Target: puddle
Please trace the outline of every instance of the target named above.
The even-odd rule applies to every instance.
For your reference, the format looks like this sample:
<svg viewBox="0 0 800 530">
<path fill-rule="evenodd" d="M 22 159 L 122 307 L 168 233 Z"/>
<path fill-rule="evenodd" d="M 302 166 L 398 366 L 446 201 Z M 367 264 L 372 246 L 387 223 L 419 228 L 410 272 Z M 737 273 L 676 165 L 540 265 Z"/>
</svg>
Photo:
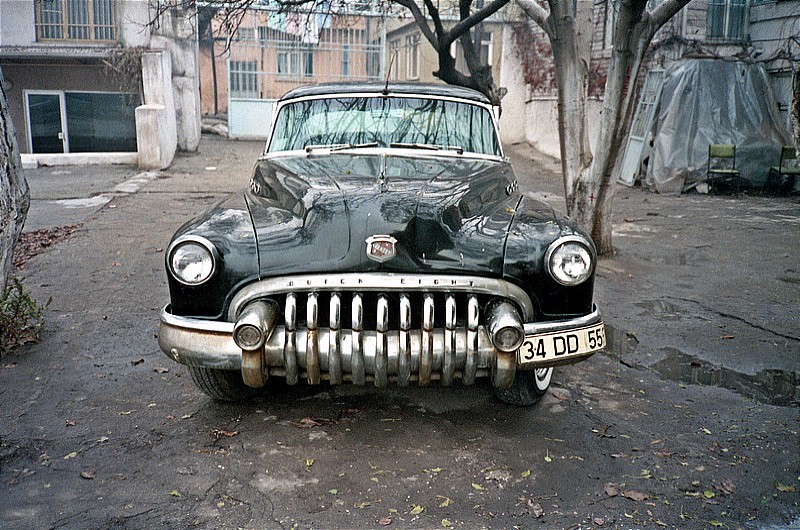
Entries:
<svg viewBox="0 0 800 530">
<path fill-rule="evenodd" d="M 687 384 L 725 388 L 762 403 L 778 406 L 800 407 L 800 374 L 778 370 L 764 370 L 754 375 L 746 374 L 712 364 L 674 349 L 666 349 L 667 357 L 654 364 L 650 369 L 659 375 L 662 379 Z M 632 368 L 643 368 L 639 365 L 627 363 L 633 360 L 639 343 L 634 334 L 606 324 L 607 349 L 603 353 Z"/>
<path fill-rule="evenodd" d="M 797 373 L 778 370 L 764 370 L 754 375 L 745 374 L 707 363 L 681 352 L 672 350 L 668 354 L 666 358 L 653 365 L 651 369 L 660 375 L 663 379 L 687 384 L 722 387 L 731 390 L 762 403 L 778 406 L 800 407 L 800 378 Z"/>
</svg>

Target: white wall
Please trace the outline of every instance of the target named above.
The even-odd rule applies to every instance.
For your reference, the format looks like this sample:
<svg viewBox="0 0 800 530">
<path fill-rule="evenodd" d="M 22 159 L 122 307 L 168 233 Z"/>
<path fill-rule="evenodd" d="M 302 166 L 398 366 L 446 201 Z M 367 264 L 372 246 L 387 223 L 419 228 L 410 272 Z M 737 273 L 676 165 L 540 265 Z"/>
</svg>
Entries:
<svg viewBox="0 0 800 530">
<path fill-rule="evenodd" d="M 0 0 L 0 46 L 27 46 L 35 43 L 36 38 L 35 31 L 35 19 L 34 4 L 33 0 Z"/>
<path fill-rule="evenodd" d="M 560 159 L 560 144 L 558 130 L 558 100 L 554 98 L 538 98 L 527 101 L 525 109 L 525 140 L 541 152 Z M 586 106 L 589 138 L 592 151 L 594 149 L 602 115 L 602 100 L 588 99 Z"/>
</svg>

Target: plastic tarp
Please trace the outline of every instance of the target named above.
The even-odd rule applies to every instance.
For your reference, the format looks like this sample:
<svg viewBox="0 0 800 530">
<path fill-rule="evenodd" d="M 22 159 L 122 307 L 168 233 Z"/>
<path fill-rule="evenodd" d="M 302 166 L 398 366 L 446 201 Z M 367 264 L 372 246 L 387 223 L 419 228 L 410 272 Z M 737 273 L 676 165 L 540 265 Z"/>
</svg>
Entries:
<svg viewBox="0 0 800 530">
<path fill-rule="evenodd" d="M 736 166 L 746 186 L 760 188 L 765 186 L 769 169 L 778 163 L 781 145 L 790 144 L 790 137 L 782 122 L 767 74 L 761 65 L 714 59 L 690 59 L 673 64 L 666 72 L 659 105 L 653 127 L 653 143 L 645 184 L 661 193 L 678 193 L 706 180 L 709 144 L 736 144 Z"/>
</svg>

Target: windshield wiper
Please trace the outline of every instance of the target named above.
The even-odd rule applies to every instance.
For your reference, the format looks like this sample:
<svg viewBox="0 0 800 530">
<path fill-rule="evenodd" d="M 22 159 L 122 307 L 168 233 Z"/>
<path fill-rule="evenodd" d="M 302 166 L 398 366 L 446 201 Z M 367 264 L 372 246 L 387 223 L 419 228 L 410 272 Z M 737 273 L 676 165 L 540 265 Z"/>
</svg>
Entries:
<svg viewBox="0 0 800 530">
<path fill-rule="evenodd" d="M 349 143 L 330 144 L 308 145 L 304 147 L 305 151 L 309 154 L 312 150 L 323 149 L 327 149 L 331 152 L 348 149 L 355 149 L 377 147 L 379 143 L 375 142 L 370 142 L 368 143 L 357 144 Z"/>
<path fill-rule="evenodd" d="M 463 154 L 464 150 L 462 147 L 458 146 L 445 145 L 431 144 L 409 143 L 391 143 L 390 146 L 392 148 L 407 148 L 416 149 L 433 150 L 437 151 L 442 150 L 454 151 L 459 154 Z"/>
</svg>

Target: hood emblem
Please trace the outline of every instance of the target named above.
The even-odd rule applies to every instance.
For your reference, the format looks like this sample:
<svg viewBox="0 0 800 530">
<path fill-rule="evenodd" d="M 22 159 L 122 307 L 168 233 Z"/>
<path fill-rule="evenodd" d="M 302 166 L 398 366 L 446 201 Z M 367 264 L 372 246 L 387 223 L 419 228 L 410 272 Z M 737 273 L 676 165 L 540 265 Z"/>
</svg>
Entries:
<svg viewBox="0 0 800 530">
<path fill-rule="evenodd" d="M 393 258 L 396 254 L 396 246 L 397 240 L 391 236 L 385 235 L 374 235 L 366 239 L 366 253 L 368 258 L 374 261 L 381 263 L 385 262 Z"/>
</svg>

